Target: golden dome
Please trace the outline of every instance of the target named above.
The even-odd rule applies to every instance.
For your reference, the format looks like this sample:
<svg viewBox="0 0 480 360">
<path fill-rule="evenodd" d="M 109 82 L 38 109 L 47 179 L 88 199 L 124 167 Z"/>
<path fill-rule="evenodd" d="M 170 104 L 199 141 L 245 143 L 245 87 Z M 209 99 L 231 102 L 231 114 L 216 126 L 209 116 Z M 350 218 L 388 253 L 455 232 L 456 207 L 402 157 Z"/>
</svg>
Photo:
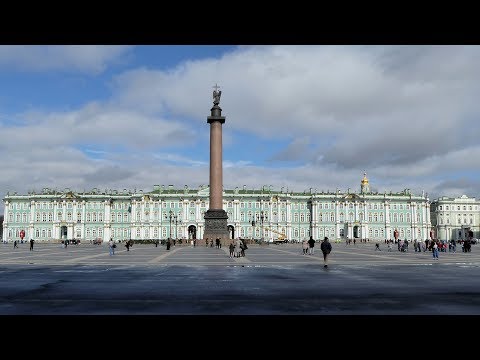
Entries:
<svg viewBox="0 0 480 360">
<path fill-rule="evenodd" d="M 366 172 L 364 172 L 364 176 L 362 180 L 361 179 L 361 184 L 364 185 L 369 183 L 369 182 L 366 176 Z"/>
</svg>

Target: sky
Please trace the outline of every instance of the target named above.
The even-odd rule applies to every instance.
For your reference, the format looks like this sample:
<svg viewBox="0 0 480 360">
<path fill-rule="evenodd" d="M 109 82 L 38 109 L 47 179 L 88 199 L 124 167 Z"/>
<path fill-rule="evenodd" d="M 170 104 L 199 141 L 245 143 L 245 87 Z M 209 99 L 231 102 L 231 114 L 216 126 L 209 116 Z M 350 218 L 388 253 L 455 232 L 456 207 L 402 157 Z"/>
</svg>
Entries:
<svg viewBox="0 0 480 360">
<path fill-rule="evenodd" d="M 275 190 L 359 191 L 363 172 L 367 173 L 371 189 L 380 193 L 408 189 L 415 194 L 427 193 L 430 200 L 443 196 L 480 197 L 479 99 L 480 87 L 480 46 L 368 46 L 364 45 L 210 46 L 205 45 L 133 46 L 4 46 L 0 47 L 0 194 L 38 192 L 45 187 L 59 190 L 88 191 L 94 188 L 104 189 L 153 191 L 153 184 L 195 188 L 209 183 L 209 125 L 207 121 L 212 105 L 213 85 L 218 84 L 222 93 L 220 105 L 226 121 L 223 127 L 223 180 L 225 189 L 243 188 L 258 189 L 265 185 Z"/>
</svg>

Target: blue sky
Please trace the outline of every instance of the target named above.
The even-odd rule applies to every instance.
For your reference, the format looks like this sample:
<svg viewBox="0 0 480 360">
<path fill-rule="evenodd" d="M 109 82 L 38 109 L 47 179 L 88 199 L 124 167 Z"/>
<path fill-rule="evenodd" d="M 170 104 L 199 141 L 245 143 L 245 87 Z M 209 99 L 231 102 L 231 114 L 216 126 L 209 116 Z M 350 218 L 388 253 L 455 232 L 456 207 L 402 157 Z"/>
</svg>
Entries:
<svg viewBox="0 0 480 360">
<path fill-rule="evenodd" d="M 258 188 L 264 185 L 298 191 L 310 189 L 358 191 L 363 172 L 367 172 L 372 188 L 378 191 L 399 191 L 408 188 L 418 195 L 425 189 L 431 199 L 441 196 L 478 196 L 480 188 L 478 165 L 480 159 L 478 109 L 480 46 L 157 46 L 0 46 L 0 152 L 3 164 L 0 179 L 0 193 L 38 191 L 44 187 L 82 191 L 96 187 L 102 189 L 152 189 L 154 184 L 196 187 L 208 183 L 209 129 L 206 120 L 211 108 L 213 85 L 219 84 L 222 91 L 221 105 L 226 121 L 223 127 L 224 186 Z"/>
</svg>

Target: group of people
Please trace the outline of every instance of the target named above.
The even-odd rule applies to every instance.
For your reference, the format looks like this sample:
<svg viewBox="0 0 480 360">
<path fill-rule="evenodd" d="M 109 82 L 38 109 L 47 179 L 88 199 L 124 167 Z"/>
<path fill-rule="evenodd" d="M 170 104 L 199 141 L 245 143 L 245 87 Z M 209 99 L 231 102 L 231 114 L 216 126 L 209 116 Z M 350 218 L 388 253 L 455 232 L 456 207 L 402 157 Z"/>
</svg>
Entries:
<svg viewBox="0 0 480 360">
<path fill-rule="evenodd" d="M 241 239 L 237 238 L 236 240 L 232 240 L 230 244 L 229 245 L 229 256 L 230 258 L 237 257 L 237 258 L 246 256 L 245 255 L 245 250 L 249 248 L 248 247 L 244 239 Z"/>
<path fill-rule="evenodd" d="M 332 246 L 330 242 L 329 241 L 328 237 L 324 237 L 324 239 L 321 244 L 320 248 L 323 254 L 324 260 L 324 267 L 328 269 L 328 257 L 331 252 L 332 248 Z M 303 240 L 302 245 L 303 255 L 314 255 L 314 247 L 316 242 L 313 238 L 312 235 L 309 240 Z"/>
</svg>

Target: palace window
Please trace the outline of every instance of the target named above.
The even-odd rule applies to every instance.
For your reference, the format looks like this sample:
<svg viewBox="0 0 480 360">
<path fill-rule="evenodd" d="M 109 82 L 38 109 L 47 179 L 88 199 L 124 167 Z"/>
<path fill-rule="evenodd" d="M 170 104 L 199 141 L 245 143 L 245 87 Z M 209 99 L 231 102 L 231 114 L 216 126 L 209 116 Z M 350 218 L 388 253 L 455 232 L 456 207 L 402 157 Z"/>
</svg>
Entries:
<svg viewBox="0 0 480 360">
<path fill-rule="evenodd" d="M 124 217 L 124 222 L 128 222 L 128 215 L 126 212 L 123 217 Z"/>
</svg>

